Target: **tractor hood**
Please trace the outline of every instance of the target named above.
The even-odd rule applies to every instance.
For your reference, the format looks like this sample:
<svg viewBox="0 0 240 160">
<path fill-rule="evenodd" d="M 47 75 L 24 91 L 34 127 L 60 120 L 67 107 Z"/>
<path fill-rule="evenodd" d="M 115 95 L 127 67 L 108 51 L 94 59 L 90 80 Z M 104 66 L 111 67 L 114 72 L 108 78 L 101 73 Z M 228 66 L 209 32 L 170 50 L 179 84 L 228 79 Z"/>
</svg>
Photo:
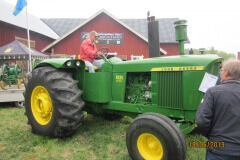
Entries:
<svg viewBox="0 0 240 160">
<path fill-rule="evenodd" d="M 173 70 L 177 67 L 183 67 L 183 71 L 185 67 L 192 68 L 192 67 L 196 68 L 193 70 L 198 70 L 198 68 L 201 68 L 201 70 L 207 70 L 209 65 L 213 63 L 219 62 L 223 61 L 221 60 L 223 59 L 215 55 L 183 55 L 181 56 L 175 56 L 163 57 L 144 59 L 145 60 L 128 61 L 118 62 L 113 64 L 113 72 L 139 72 L 160 71 L 164 71 L 162 70 L 167 69 L 166 71 L 169 69 Z"/>
</svg>

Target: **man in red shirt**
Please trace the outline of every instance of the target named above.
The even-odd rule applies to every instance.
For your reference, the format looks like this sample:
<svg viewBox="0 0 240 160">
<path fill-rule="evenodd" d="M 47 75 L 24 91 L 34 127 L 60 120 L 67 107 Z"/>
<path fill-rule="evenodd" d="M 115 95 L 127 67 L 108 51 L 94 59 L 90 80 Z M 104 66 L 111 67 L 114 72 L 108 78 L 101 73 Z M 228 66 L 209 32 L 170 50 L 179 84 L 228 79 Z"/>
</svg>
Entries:
<svg viewBox="0 0 240 160">
<path fill-rule="evenodd" d="M 92 31 L 88 34 L 90 35 L 82 42 L 80 49 L 80 59 L 85 61 L 86 68 L 87 66 L 89 70 L 89 73 L 94 73 L 94 65 L 98 67 L 100 69 L 102 65 L 102 63 L 98 60 L 94 59 L 102 54 L 101 52 L 97 52 L 97 48 L 95 42 L 99 36 L 96 31 Z"/>
</svg>

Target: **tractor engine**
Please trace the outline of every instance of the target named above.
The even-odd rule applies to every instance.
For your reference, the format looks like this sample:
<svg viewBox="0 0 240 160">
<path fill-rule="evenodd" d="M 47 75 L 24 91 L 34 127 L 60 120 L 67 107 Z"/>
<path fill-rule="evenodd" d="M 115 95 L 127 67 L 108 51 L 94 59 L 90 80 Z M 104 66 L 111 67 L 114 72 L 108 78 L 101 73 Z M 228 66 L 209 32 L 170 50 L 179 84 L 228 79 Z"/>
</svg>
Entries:
<svg viewBox="0 0 240 160">
<path fill-rule="evenodd" d="M 125 101 L 129 103 L 136 104 L 140 103 L 143 104 L 151 104 L 151 76 L 150 72 L 145 72 L 147 73 L 128 73 L 127 78 L 126 90 L 125 95 Z"/>
<path fill-rule="evenodd" d="M 10 65 L 6 64 L 0 67 L 0 87 L 3 89 L 5 89 L 5 84 L 7 83 L 10 87 L 11 85 L 12 84 L 17 84 L 19 89 L 20 87 L 21 89 L 21 80 L 22 78 L 21 74 L 22 70 L 17 64 L 15 65 Z"/>
<path fill-rule="evenodd" d="M 7 66 L 9 65 L 5 65 L 1 66 L 1 71 L 3 76 L 3 80 L 16 80 L 20 78 L 21 78 L 21 74 L 22 70 L 18 65 L 13 65 Z"/>
</svg>

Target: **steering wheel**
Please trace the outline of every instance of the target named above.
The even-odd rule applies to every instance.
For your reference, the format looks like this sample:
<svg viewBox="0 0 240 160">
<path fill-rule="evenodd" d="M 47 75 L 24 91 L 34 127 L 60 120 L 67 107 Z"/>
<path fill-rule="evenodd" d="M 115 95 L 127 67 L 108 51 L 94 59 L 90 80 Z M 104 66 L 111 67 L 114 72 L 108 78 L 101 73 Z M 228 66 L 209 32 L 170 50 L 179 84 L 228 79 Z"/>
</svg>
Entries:
<svg viewBox="0 0 240 160">
<path fill-rule="evenodd" d="M 108 48 L 104 47 L 101 48 L 96 51 L 98 52 L 102 52 L 102 57 L 104 55 L 107 59 L 108 55 Z"/>
</svg>

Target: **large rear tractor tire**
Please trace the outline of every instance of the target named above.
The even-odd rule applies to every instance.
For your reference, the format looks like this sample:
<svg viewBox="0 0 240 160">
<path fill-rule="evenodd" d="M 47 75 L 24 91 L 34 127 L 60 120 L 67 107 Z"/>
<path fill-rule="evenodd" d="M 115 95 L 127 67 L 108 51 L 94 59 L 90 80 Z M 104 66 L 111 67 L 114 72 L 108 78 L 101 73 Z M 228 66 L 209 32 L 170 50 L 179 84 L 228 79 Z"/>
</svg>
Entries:
<svg viewBox="0 0 240 160">
<path fill-rule="evenodd" d="M 127 148 L 130 156 L 133 160 L 184 160 L 186 157 L 186 145 L 183 134 L 177 126 L 173 123 L 171 119 L 163 115 L 151 113 L 147 113 L 138 116 L 131 124 L 127 132 L 126 139 Z"/>
<path fill-rule="evenodd" d="M 82 111 L 85 104 L 81 98 L 82 91 L 78 89 L 78 81 L 74 80 L 73 79 L 71 74 L 61 70 L 56 69 L 52 67 L 43 67 L 34 69 L 28 78 L 28 82 L 26 86 L 25 101 L 26 115 L 28 119 L 28 124 L 30 124 L 32 128 L 32 132 L 39 135 L 47 136 L 56 138 L 56 137 L 60 138 L 72 136 L 78 129 L 82 123 L 82 119 L 84 115 Z"/>
</svg>

